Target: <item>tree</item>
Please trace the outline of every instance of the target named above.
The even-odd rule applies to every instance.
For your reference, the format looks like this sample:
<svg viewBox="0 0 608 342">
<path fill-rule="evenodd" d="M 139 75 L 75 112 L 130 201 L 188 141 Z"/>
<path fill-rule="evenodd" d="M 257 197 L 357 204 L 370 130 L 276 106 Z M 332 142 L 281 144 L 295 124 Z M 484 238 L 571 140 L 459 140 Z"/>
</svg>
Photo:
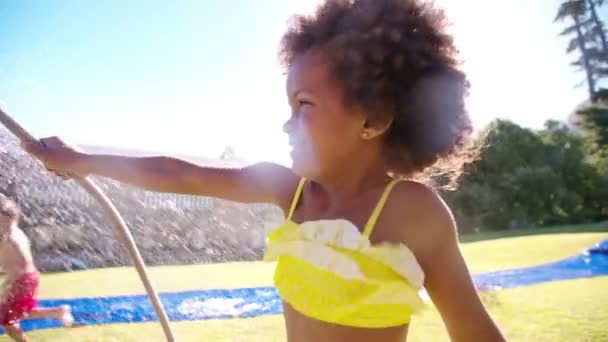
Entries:
<svg viewBox="0 0 608 342">
<path fill-rule="evenodd" d="M 584 106 L 576 112 L 579 119 L 578 121 L 579 127 L 586 132 L 594 145 L 593 152 L 602 149 L 608 148 L 608 90 L 602 90 L 597 97 L 596 101 L 592 104 Z"/>
<path fill-rule="evenodd" d="M 556 121 L 548 121 L 545 128 L 537 132 L 519 126 L 509 121 L 497 120 L 486 128 L 486 141 L 479 160 L 467 166 L 457 191 L 445 193 L 444 196 L 452 208 L 459 224 L 463 231 L 478 230 L 489 230 L 588 222 L 608 217 L 608 202 L 605 191 L 607 177 L 602 178 L 595 166 L 588 163 L 584 140 L 565 125 Z"/>
<path fill-rule="evenodd" d="M 608 50 L 606 40 L 606 31 L 604 30 L 602 22 L 597 14 L 597 7 L 604 4 L 604 0 L 566 0 L 560 6 L 554 21 L 562 21 L 567 19 L 571 19 L 573 24 L 569 26 L 560 33 L 561 36 L 574 36 L 570 41 L 566 50 L 568 54 L 576 51 L 580 52 L 580 57 L 570 64 L 578 68 L 582 68 L 585 73 L 590 102 L 592 102 L 596 99 L 597 86 L 602 80 L 608 78 Z"/>
<path fill-rule="evenodd" d="M 580 108 L 576 112 L 576 124 L 581 130 L 586 140 L 590 158 L 600 171 L 608 174 L 608 89 L 601 89 L 596 96 L 596 101 L 592 103 L 588 103 Z"/>
<path fill-rule="evenodd" d="M 599 18 L 597 11 L 597 7 L 603 5 L 605 1 L 603 0 L 586 0 L 589 7 L 591 18 L 594 22 L 594 28 L 595 32 L 594 33 L 598 38 L 601 44 L 602 49 L 604 54 L 608 53 L 608 45 L 606 37 L 606 32 L 604 29 L 603 24 Z"/>
<path fill-rule="evenodd" d="M 590 159 L 601 172 L 608 172 L 608 89 L 601 88 L 600 82 L 608 77 L 608 45 L 604 25 L 598 14 L 598 7 L 604 5 L 605 0 L 566 0 L 560 5 L 555 21 L 571 18 L 574 24 L 566 28 L 560 35 L 574 35 L 567 48 L 567 54 L 578 50 L 581 55 L 579 59 L 572 63 L 574 66 L 581 67 L 585 71 L 589 95 L 589 99 L 575 111 L 575 121 L 585 137 Z"/>
</svg>

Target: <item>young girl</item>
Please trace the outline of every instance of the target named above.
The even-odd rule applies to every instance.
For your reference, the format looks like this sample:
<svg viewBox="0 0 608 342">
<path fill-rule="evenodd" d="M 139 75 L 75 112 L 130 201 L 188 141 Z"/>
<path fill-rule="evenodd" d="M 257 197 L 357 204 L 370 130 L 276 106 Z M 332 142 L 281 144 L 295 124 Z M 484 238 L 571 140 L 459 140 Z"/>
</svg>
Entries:
<svg viewBox="0 0 608 342">
<path fill-rule="evenodd" d="M 288 74 L 286 84 L 288 98 L 292 111 L 284 126 L 291 146 L 293 163 L 290 169 L 271 163 L 259 163 L 238 169 L 201 167 L 172 157 L 134 157 L 83 153 L 70 148 L 58 138 L 44 138 L 45 147 L 35 144 L 24 147 L 58 174 L 99 175 L 155 191 L 210 196 L 247 203 L 270 202 L 280 207 L 286 215 L 285 223 L 270 233 L 265 260 L 278 260 L 275 276 L 275 283 L 283 301 L 288 341 L 404 341 L 411 316 L 423 305 L 418 293 L 423 285 L 441 314 L 452 341 L 504 341 L 502 335 L 481 303 L 459 250 L 456 227 L 449 209 L 432 189 L 412 179 L 416 176 L 432 170 L 444 180 L 454 180 L 461 169 L 471 128 L 463 102 L 467 87 L 465 76 L 457 69 L 456 50 L 449 35 L 445 34 L 443 13 L 417 0 L 327 0 L 312 17 L 296 17 L 282 41 L 281 57 Z"/>
<path fill-rule="evenodd" d="M 18 226 L 20 212 L 16 204 L 0 194 L 0 265 L 3 270 L 2 274 L 5 278 L 2 288 L 0 302 L 0 323 L 7 334 L 16 341 L 28 341 L 25 333 L 21 330 L 19 322 L 23 319 L 44 318 L 54 318 L 60 320 L 64 326 L 71 326 L 73 320 L 69 306 L 52 307 L 46 308 L 38 307 L 35 297 L 39 282 L 39 273 L 34 264 L 31 254 L 29 241 L 27 237 Z"/>
</svg>

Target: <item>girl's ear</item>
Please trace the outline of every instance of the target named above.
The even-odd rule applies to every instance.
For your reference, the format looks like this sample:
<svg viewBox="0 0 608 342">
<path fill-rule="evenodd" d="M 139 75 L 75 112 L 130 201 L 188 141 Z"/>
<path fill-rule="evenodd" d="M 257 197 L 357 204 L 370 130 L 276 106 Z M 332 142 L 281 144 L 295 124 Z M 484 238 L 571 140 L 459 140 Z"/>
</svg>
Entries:
<svg viewBox="0 0 608 342">
<path fill-rule="evenodd" d="M 361 138 L 365 140 L 371 140 L 381 136 L 387 132 L 393 122 L 393 118 L 389 116 L 383 116 L 383 118 L 379 119 L 372 120 L 368 118 L 363 122 L 361 132 Z"/>
</svg>

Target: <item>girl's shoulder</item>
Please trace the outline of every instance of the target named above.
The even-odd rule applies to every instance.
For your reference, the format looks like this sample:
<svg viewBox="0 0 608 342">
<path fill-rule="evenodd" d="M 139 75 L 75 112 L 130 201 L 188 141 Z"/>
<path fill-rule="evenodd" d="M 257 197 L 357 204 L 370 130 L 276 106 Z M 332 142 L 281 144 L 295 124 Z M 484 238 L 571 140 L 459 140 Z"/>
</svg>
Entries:
<svg viewBox="0 0 608 342">
<path fill-rule="evenodd" d="M 419 259 L 424 259 L 437 251 L 444 242 L 455 238 L 457 234 L 456 227 L 451 210 L 437 192 L 425 184 L 413 181 L 401 181 L 395 185 L 377 222 L 378 227 L 375 231 L 376 239 L 380 240 L 403 243 L 409 247 Z"/>
</svg>

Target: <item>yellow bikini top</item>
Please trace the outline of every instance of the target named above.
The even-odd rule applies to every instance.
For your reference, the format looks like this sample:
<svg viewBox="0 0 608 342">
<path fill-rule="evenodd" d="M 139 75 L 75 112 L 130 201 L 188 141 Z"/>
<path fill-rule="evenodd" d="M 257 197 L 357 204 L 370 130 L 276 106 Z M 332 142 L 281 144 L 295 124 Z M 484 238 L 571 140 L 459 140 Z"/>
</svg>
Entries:
<svg viewBox="0 0 608 342">
<path fill-rule="evenodd" d="M 301 194 L 306 179 L 302 178 L 297 188 L 285 223 L 267 235 L 268 246 L 264 257 L 264 261 L 277 261 L 274 280 L 280 296 L 296 310 L 309 317 L 326 322 L 348 326 L 374 328 L 396 326 L 409 323 L 411 315 L 424 306 L 419 292 L 423 284 L 424 274 L 414 255 L 408 247 L 401 243 L 383 243 L 371 246 L 369 238 L 391 190 L 399 180 L 393 180 L 388 184 L 361 234 L 357 227 L 348 220 L 341 219 L 308 221 L 298 224 L 291 220 Z"/>
</svg>

